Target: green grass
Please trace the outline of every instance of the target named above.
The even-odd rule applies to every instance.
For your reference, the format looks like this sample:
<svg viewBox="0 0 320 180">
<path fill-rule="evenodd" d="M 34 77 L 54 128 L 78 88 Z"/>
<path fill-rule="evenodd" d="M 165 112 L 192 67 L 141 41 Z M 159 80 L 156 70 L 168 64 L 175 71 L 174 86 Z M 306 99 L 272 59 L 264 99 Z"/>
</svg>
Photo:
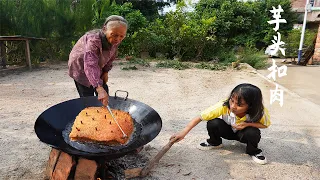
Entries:
<svg viewBox="0 0 320 180">
<path fill-rule="evenodd" d="M 159 62 L 156 65 L 157 68 L 171 68 L 179 70 L 182 70 L 192 68 L 192 65 L 190 63 L 182 62 L 175 60 L 163 60 Z"/>
<path fill-rule="evenodd" d="M 150 67 L 150 62 L 152 61 L 156 61 L 155 67 L 158 68 L 170 68 L 179 70 L 183 70 L 193 68 L 201 69 L 214 70 L 225 70 L 229 64 L 225 63 L 218 63 L 212 64 L 214 63 L 203 62 L 196 64 L 187 62 L 183 62 L 176 60 L 166 60 L 160 59 L 162 60 L 152 59 L 147 59 L 135 58 L 131 60 L 124 62 L 120 62 L 119 65 L 124 66 L 120 68 L 123 70 L 136 70 L 141 66 L 146 67 Z"/>
<path fill-rule="evenodd" d="M 138 66 L 142 67 L 140 66 L 146 67 L 150 67 L 150 64 L 148 60 L 146 60 L 138 58 L 134 58 L 130 60 L 125 62 L 121 62 L 118 64 L 124 67 L 121 67 L 121 70 L 138 70 L 137 66 L 140 67 Z"/>
<path fill-rule="evenodd" d="M 195 68 L 201 69 L 216 70 L 224 70 L 228 67 L 224 64 L 219 64 L 221 63 L 217 64 L 212 64 L 204 62 L 199 63 L 201 64 L 197 64 L 196 63 Z"/>
<path fill-rule="evenodd" d="M 246 48 L 247 49 L 243 49 L 245 50 L 238 55 L 240 55 L 239 58 L 240 62 L 249 64 L 250 65 L 254 68 L 257 69 L 261 69 L 267 67 L 267 61 L 268 57 L 261 51 L 256 50 L 254 49 Z"/>
<path fill-rule="evenodd" d="M 134 58 L 130 60 L 126 63 L 129 65 L 134 65 L 132 64 L 136 65 L 139 65 L 145 67 L 150 67 L 150 65 L 149 61 L 144 59 L 138 58 Z"/>
</svg>

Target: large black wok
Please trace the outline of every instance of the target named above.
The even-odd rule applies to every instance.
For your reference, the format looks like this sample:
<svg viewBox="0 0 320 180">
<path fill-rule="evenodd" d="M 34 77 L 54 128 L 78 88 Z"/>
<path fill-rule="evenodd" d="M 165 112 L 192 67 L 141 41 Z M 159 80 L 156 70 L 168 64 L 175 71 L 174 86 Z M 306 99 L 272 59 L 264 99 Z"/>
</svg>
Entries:
<svg viewBox="0 0 320 180">
<path fill-rule="evenodd" d="M 109 96 L 109 106 L 114 109 L 122 110 L 130 113 L 135 122 L 135 129 L 132 136 L 126 145 L 114 146 L 110 146 L 85 143 L 79 143 L 71 142 L 67 136 L 76 117 L 80 111 L 87 107 L 94 106 L 102 106 L 101 102 L 95 96 L 75 99 L 60 103 L 51 107 L 42 113 L 37 119 L 34 126 L 36 134 L 41 141 L 53 147 L 73 155 L 83 156 L 88 158 L 102 156 L 106 159 L 112 159 L 120 157 L 146 144 L 155 138 L 160 132 L 162 125 L 161 119 L 158 113 L 151 107 L 143 103 L 127 98 L 128 94 L 126 91 L 126 98 L 117 97 L 117 91 L 114 96 Z"/>
</svg>

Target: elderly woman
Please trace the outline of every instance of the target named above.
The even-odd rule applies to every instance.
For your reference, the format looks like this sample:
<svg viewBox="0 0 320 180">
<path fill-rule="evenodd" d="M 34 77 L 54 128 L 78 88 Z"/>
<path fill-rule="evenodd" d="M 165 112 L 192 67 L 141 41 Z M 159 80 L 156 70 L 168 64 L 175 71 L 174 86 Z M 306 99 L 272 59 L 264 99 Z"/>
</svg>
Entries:
<svg viewBox="0 0 320 180">
<path fill-rule="evenodd" d="M 98 97 L 98 98 L 105 106 L 108 105 L 108 87 L 106 83 L 108 82 L 108 73 L 112 67 L 112 63 L 116 56 L 117 49 L 119 45 L 126 36 L 127 28 L 128 27 L 127 22 L 122 16 L 112 15 L 107 18 L 102 28 L 102 29 L 93 30 L 88 32 L 81 37 L 77 42 L 73 48 L 69 56 L 68 67 L 69 65 L 69 76 L 73 78 L 78 92 L 81 97 L 94 96 L 94 92 Z"/>
</svg>

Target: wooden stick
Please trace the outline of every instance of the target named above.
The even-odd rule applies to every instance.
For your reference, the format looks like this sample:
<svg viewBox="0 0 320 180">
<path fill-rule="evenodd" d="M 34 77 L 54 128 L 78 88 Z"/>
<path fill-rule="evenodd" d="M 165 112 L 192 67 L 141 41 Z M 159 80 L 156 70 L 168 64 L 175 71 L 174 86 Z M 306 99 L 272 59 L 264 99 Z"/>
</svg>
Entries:
<svg viewBox="0 0 320 180">
<path fill-rule="evenodd" d="M 30 55 L 29 41 L 27 38 L 25 42 L 26 42 L 26 60 L 29 67 L 29 70 L 33 69 L 32 68 L 31 60 Z"/>
<path fill-rule="evenodd" d="M 142 170 L 140 174 L 140 176 L 144 177 L 145 176 L 148 174 L 155 164 L 159 162 L 159 161 L 163 156 L 171 147 L 175 142 L 170 140 L 158 153 Z"/>
</svg>

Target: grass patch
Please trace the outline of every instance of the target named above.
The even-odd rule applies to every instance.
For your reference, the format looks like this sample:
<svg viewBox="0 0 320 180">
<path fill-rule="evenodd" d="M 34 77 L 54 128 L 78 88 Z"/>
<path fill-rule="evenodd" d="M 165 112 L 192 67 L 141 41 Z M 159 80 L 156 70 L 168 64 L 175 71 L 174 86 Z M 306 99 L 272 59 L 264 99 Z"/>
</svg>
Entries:
<svg viewBox="0 0 320 180">
<path fill-rule="evenodd" d="M 158 68 L 170 68 L 178 70 L 183 70 L 193 68 L 201 69 L 214 70 L 223 70 L 227 69 L 228 64 L 226 63 L 213 63 L 203 62 L 195 64 L 195 63 L 186 62 L 182 62 L 178 60 L 157 59 L 148 59 L 134 58 L 129 61 L 121 62 L 118 64 L 122 66 L 120 70 L 137 70 L 140 66 L 147 67 L 151 67 L 151 62 L 154 61 L 155 63 L 155 67 Z"/>
<path fill-rule="evenodd" d="M 213 64 L 202 62 L 200 64 L 196 64 L 195 67 L 195 68 L 200 69 L 216 70 L 224 70 L 228 67 L 224 64 L 219 64 L 221 63 L 217 64 Z"/>
<path fill-rule="evenodd" d="M 125 62 L 121 62 L 118 64 L 124 67 L 121 67 L 121 70 L 138 70 L 137 66 L 139 67 L 143 66 L 141 67 L 150 67 L 150 64 L 148 60 L 146 60 L 138 58 L 134 58 L 130 60 Z"/>
<path fill-rule="evenodd" d="M 136 65 L 139 65 L 145 67 L 150 67 L 150 65 L 149 61 L 144 59 L 138 58 L 134 58 L 132 59 L 127 62 L 125 63 L 129 65 L 134 65 L 132 64 Z"/>
<path fill-rule="evenodd" d="M 179 70 L 182 70 L 191 68 L 193 66 L 190 63 L 182 62 L 175 60 L 164 60 L 163 62 L 163 60 L 159 62 L 156 65 L 157 68 L 171 68 Z"/>
<path fill-rule="evenodd" d="M 139 69 L 135 66 L 125 66 L 120 68 L 122 69 L 120 70 L 137 70 Z"/>
<path fill-rule="evenodd" d="M 239 58 L 240 62 L 249 64 L 250 65 L 254 68 L 257 69 L 261 69 L 267 67 L 267 59 L 268 59 L 266 55 L 261 51 L 255 50 L 257 49 L 249 48 L 245 48 L 241 53 L 240 51 Z"/>
</svg>

